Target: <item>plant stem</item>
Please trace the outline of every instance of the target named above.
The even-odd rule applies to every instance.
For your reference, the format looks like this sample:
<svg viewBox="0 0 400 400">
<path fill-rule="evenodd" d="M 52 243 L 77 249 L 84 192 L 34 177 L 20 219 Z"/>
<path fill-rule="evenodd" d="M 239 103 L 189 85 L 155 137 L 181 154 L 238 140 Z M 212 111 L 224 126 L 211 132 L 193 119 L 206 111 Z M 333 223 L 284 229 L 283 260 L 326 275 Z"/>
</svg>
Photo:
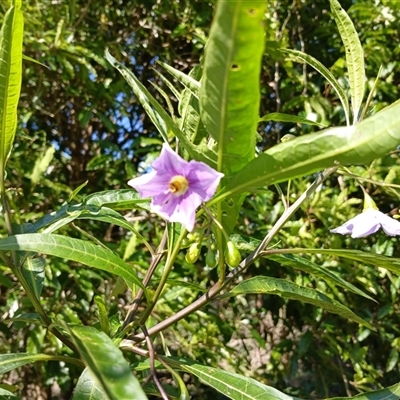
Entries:
<svg viewBox="0 0 400 400">
<path fill-rule="evenodd" d="M 148 334 L 151 336 L 165 329 L 199 309 L 205 305 L 213 301 L 218 293 L 234 280 L 237 276 L 244 272 L 258 257 L 263 254 L 264 250 L 279 231 L 306 199 L 312 195 L 328 176 L 337 170 L 337 166 L 327 169 L 320 173 L 316 179 L 309 187 L 290 207 L 286 209 L 282 215 L 257 248 L 241 262 L 239 266 L 227 274 L 223 283 L 219 281 L 215 284 L 204 294 L 188 306 L 166 319 L 160 322 L 148 330 Z M 142 342 L 145 338 L 142 333 L 130 338 L 136 342 Z M 291 249 L 284 249 L 289 252 Z"/>
<path fill-rule="evenodd" d="M 158 265 L 162 258 L 167 239 L 167 227 L 165 230 L 159 246 L 156 252 L 152 257 L 150 265 L 142 282 L 144 287 L 147 287 Z M 144 290 L 140 288 L 138 291 L 126 316 L 124 322 L 122 326 L 122 331 L 131 323 L 138 308 L 141 302 L 144 292 Z"/>
<path fill-rule="evenodd" d="M 167 258 L 165 267 L 160 281 L 154 294 L 153 298 L 151 302 L 141 317 L 139 324 L 143 325 L 148 318 L 156 304 L 159 298 L 167 280 L 170 272 L 172 269 L 175 260 L 180 250 L 180 244 L 183 239 L 187 233 L 186 229 L 182 229 L 177 241 L 172 251 Z"/>
</svg>

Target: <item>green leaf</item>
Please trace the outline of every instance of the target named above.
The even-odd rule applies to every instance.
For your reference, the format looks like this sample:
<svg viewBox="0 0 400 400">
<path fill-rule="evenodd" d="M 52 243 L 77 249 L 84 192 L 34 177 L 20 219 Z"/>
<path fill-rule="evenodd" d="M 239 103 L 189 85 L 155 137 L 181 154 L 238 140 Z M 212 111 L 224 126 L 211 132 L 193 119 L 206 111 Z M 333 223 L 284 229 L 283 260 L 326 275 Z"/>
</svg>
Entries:
<svg viewBox="0 0 400 400">
<path fill-rule="evenodd" d="M 307 248 L 305 249 L 291 249 L 291 251 L 300 253 L 325 254 L 333 256 L 341 257 L 349 259 L 363 263 L 372 265 L 384 268 L 400 276 L 400 258 L 387 257 L 385 256 L 373 253 L 369 253 L 358 250 L 334 249 L 317 249 Z"/>
<path fill-rule="evenodd" d="M 195 363 L 181 362 L 180 367 L 181 369 L 198 377 L 206 384 L 212 387 L 229 398 L 235 400 L 300 400 L 299 398 L 293 397 L 285 394 L 269 386 L 262 384 L 254 379 L 230 372 Z"/>
<path fill-rule="evenodd" d="M 117 348 L 111 339 L 104 333 L 92 327 L 80 326 L 71 328 L 72 338 L 80 354 L 82 359 L 95 377 L 106 395 L 112 400 L 120 400 L 128 397 L 137 400 L 147 400 L 147 397 L 141 388 L 140 384 L 132 373 L 127 362 L 124 358 L 121 350 Z"/>
<path fill-rule="evenodd" d="M 169 141 L 169 134 L 170 132 L 178 138 L 191 157 L 191 158 L 205 162 L 211 166 L 215 166 L 216 162 L 215 154 L 205 146 L 199 147 L 195 146 L 177 126 L 168 114 L 135 75 L 106 51 L 105 55 L 110 64 L 118 70 L 127 82 L 129 84 L 151 120 L 163 138 L 165 142 Z"/>
<path fill-rule="evenodd" d="M 10 152 L 15 135 L 17 122 L 17 108 L 20 94 L 22 75 L 22 54 L 23 32 L 23 15 L 20 9 L 21 5 L 21 1 L 16 1 L 12 7 L 7 12 L 4 18 L 2 28 L 0 32 L 0 130 L 0 172 L 1 174 L 7 158 Z"/>
<path fill-rule="evenodd" d="M 67 259 L 114 274 L 123 278 L 127 281 L 129 285 L 137 285 L 143 289 L 143 286 L 130 265 L 128 265 L 111 251 L 87 241 L 62 236 L 53 234 L 20 234 L 0 240 L 0 250 L 17 250 L 37 252 Z"/>
<path fill-rule="evenodd" d="M 51 145 L 46 151 L 43 156 L 36 161 L 32 172 L 30 176 L 30 178 L 33 184 L 37 184 L 40 180 L 41 179 L 44 172 L 46 171 L 50 164 L 53 158 L 55 152 L 55 148 Z"/>
<path fill-rule="evenodd" d="M 134 190 L 130 189 L 121 189 L 119 190 L 110 190 L 94 193 L 88 196 L 84 200 L 84 204 L 90 205 L 101 206 L 106 206 L 115 210 L 129 210 L 138 208 L 149 210 L 149 199 L 144 199 L 140 197 L 138 193 Z"/>
<path fill-rule="evenodd" d="M 199 95 L 202 121 L 209 133 L 218 144 L 218 170 L 229 176 L 241 169 L 248 161 L 254 158 L 260 97 L 260 80 L 261 62 L 264 46 L 264 33 L 263 20 L 266 6 L 265 2 L 250 0 L 239 0 L 235 1 L 221 1 L 217 3 L 215 15 L 206 47 L 202 82 Z"/>
<path fill-rule="evenodd" d="M 84 182 L 72 191 L 73 192 L 69 195 L 67 203 L 73 202 L 72 201 L 84 187 L 88 184 L 89 180 L 87 180 Z"/>
<path fill-rule="evenodd" d="M 342 287 L 354 293 L 369 299 L 370 300 L 375 301 L 374 299 L 353 285 L 331 271 L 329 269 L 321 267 L 320 266 L 305 258 L 292 254 L 271 254 L 267 258 L 288 266 L 301 270 L 323 279 L 334 284 Z"/>
<path fill-rule="evenodd" d="M 297 62 L 306 63 L 312 67 L 326 79 L 333 88 L 342 104 L 346 119 L 346 124 L 350 126 L 350 111 L 348 99 L 344 90 L 331 72 L 319 61 L 313 57 L 303 52 L 297 50 L 287 49 L 281 49 L 282 52 L 289 55 L 289 58 Z"/>
<path fill-rule="evenodd" d="M 332 299 L 320 292 L 310 288 L 302 287 L 292 282 L 282 279 L 268 277 L 262 276 L 258 276 L 244 281 L 239 284 L 228 293 L 227 293 L 222 297 L 235 296 L 241 294 L 252 294 L 257 293 L 277 295 L 287 299 L 296 300 L 314 305 L 320 307 L 329 312 L 334 313 L 365 326 L 373 330 L 374 328 L 367 322 L 340 303 Z"/>
<path fill-rule="evenodd" d="M 315 125 L 322 128 L 326 127 L 327 125 L 314 121 L 298 116 L 282 113 L 269 113 L 259 119 L 259 122 L 264 121 L 269 122 L 267 121 L 284 122 L 297 123 L 309 125 Z"/>
<path fill-rule="evenodd" d="M 384 389 L 363 393 L 350 398 L 351 397 L 338 397 L 326 399 L 327 400 L 398 400 L 400 397 L 400 382 L 394 385 Z"/>
<path fill-rule="evenodd" d="M 1 388 L 0 389 L 0 400 L 18 400 L 21 399 L 14 394 L 13 393 Z"/>
<path fill-rule="evenodd" d="M 353 116 L 353 124 L 358 121 L 360 111 L 364 95 L 366 78 L 365 74 L 364 57 L 364 53 L 357 33 L 353 23 L 346 12 L 337 0 L 330 0 L 331 10 L 333 15 L 345 48 L 346 59 L 349 78 Z"/>
<path fill-rule="evenodd" d="M 400 142 L 400 103 L 395 106 L 389 107 L 369 118 L 354 126 L 332 128 L 319 132 L 306 135 L 278 144 L 248 163 L 244 168 L 231 179 L 226 188 L 230 195 L 256 189 L 265 186 L 297 177 L 307 175 L 331 166 L 358 164 L 366 164 L 396 148 Z"/>
<path fill-rule="evenodd" d="M 41 292 L 43 287 L 43 283 L 45 276 L 45 269 L 46 261 L 41 257 L 37 257 L 35 258 L 28 258 L 23 266 L 22 271 L 25 277 L 32 289 L 38 299 L 40 298 Z"/>
<path fill-rule="evenodd" d="M 72 363 L 78 365 L 82 365 L 81 361 L 77 359 L 70 357 L 53 355 L 43 354 L 16 353 L 15 353 L 10 354 L 0 354 L 0 374 L 3 374 L 27 364 L 33 363 L 37 361 L 60 361 Z"/>
<path fill-rule="evenodd" d="M 193 95 L 197 97 L 200 87 L 200 83 L 195 79 L 191 76 L 184 73 L 160 61 L 156 61 L 160 65 L 174 77 L 179 82 L 192 92 Z"/>
<path fill-rule="evenodd" d="M 108 400 L 103 391 L 99 387 L 99 385 L 93 375 L 91 371 L 87 368 L 85 368 L 80 377 L 74 390 L 74 394 L 72 400 Z"/>
<path fill-rule="evenodd" d="M 108 315 L 106 303 L 103 297 L 101 296 L 95 295 L 94 300 L 96 304 L 98 312 L 100 325 L 103 332 L 109 336 L 110 336 L 110 324 L 108 319 Z"/>
</svg>

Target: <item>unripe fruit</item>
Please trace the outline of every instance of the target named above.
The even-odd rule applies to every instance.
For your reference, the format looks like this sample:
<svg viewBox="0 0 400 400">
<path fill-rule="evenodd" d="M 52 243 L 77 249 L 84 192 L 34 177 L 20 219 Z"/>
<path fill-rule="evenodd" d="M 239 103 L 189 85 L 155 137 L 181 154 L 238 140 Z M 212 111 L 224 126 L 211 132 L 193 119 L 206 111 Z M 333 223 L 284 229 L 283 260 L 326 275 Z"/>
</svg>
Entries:
<svg viewBox="0 0 400 400">
<path fill-rule="evenodd" d="M 200 253 L 200 249 L 198 243 L 193 243 L 189 248 L 185 256 L 185 260 L 190 264 L 192 264 L 196 262 L 199 257 Z"/>
<path fill-rule="evenodd" d="M 206 255 L 206 265 L 211 269 L 212 269 L 216 266 L 217 262 L 215 252 L 210 248 L 209 248 Z"/>
<path fill-rule="evenodd" d="M 232 268 L 236 268 L 239 264 L 241 260 L 241 255 L 239 251 L 235 245 L 232 241 L 227 241 L 227 246 L 225 252 L 225 259 L 228 266 Z"/>
</svg>

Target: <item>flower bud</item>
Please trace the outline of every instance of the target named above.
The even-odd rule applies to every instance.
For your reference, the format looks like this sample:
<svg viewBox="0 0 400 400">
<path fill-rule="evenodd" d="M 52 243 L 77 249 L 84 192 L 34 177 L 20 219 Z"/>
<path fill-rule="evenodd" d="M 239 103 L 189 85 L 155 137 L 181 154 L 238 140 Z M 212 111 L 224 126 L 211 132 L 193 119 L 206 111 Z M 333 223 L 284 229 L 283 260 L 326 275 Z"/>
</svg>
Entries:
<svg viewBox="0 0 400 400">
<path fill-rule="evenodd" d="M 196 262 L 199 257 L 200 253 L 200 249 L 198 243 L 193 243 L 189 248 L 185 256 L 185 259 L 187 263 L 192 264 Z"/>
<path fill-rule="evenodd" d="M 232 241 L 227 241 L 227 246 L 225 252 L 225 259 L 228 266 L 232 268 L 236 268 L 239 264 L 241 260 L 241 256 L 239 251 L 235 245 Z"/>
<path fill-rule="evenodd" d="M 216 255 L 214 251 L 210 248 L 209 248 L 207 252 L 205 262 L 206 260 L 206 265 L 211 269 L 213 269 L 216 265 L 217 264 Z"/>
</svg>

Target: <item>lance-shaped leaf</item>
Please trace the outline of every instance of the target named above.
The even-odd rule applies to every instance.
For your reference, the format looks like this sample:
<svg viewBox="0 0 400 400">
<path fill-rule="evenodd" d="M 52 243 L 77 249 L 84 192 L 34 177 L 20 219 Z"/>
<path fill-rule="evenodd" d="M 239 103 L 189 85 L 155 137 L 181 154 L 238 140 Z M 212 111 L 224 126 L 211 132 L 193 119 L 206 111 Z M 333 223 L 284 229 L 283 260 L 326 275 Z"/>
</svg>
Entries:
<svg viewBox="0 0 400 400">
<path fill-rule="evenodd" d="M 147 397 L 143 391 L 139 382 L 132 373 L 126 360 L 125 360 L 121 351 L 106 334 L 92 327 L 82 326 L 71 328 L 72 338 L 80 354 L 82 359 L 90 370 L 92 374 L 98 381 L 103 392 L 112 400 L 130 399 L 141 400 L 147 400 Z"/>
<path fill-rule="evenodd" d="M 292 253 L 326 254 L 331 256 L 335 256 L 353 260 L 356 261 L 367 264 L 374 265 L 378 267 L 384 268 L 400 276 L 400 258 L 389 257 L 378 254 L 373 253 L 369 253 L 358 250 L 336 249 L 316 249 L 308 248 L 306 249 L 291 249 Z"/>
<path fill-rule="evenodd" d="M 62 236 L 53 234 L 23 234 L 16 235 L 0 240 L 0 250 L 17 250 L 37 252 L 67 259 L 120 276 L 130 285 L 134 284 L 143 287 L 139 279 L 136 275 L 132 268 L 110 250 L 87 241 Z"/>
<path fill-rule="evenodd" d="M 253 159 L 255 154 L 256 132 L 258 118 L 260 95 L 260 81 L 261 61 L 264 45 L 264 37 L 263 20 L 265 9 L 265 2 L 246 0 L 218 1 L 215 15 L 205 53 L 204 69 L 200 94 L 201 117 L 206 128 L 210 134 L 218 144 L 218 170 L 228 176 L 242 168 L 249 160 Z"/>
<path fill-rule="evenodd" d="M 296 123 L 308 125 L 315 125 L 322 128 L 327 127 L 327 125 L 298 116 L 282 113 L 269 113 L 259 119 L 260 123 L 262 121 L 266 122 L 270 121 L 279 122 L 283 122 Z"/>
<path fill-rule="evenodd" d="M 18 353 L 13 353 L 9 354 L 0 354 L 0 375 L 12 370 L 16 369 L 27 364 L 33 363 L 39 361 L 60 361 L 70 363 L 77 365 L 82 366 L 82 362 L 80 360 L 70 357 L 54 355 L 42 354 Z"/>
<path fill-rule="evenodd" d="M 72 400 L 108 400 L 106 396 L 102 390 L 99 386 L 100 386 L 93 374 L 87 367 L 85 369 L 79 378 L 74 390 L 74 394 Z"/>
<path fill-rule="evenodd" d="M 229 398 L 235 400 L 301 400 L 301 399 L 287 395 L 272 387 L 263 384 L 251 378 L 245 376 L 215 368 L 199 364 L 194 362 L 182 360 L 179 360 L 178 368 L 183 370 L 196 376 L 206 384 L 212 387 Z M 177 361 L 172 361 L 170 365 L 175 365 Z M 167 362 L 172 360 L 166 359 Z"/>
<path fill-rule="evenodd" d="M 395 149 L 400 142 L 400 103 L 385 109 L 371 117 L 354 126 L 332 128 L 319 132 L 302 136 L 276 145 L 250 162 L 228 182 L 227 189 L 230 195 L 244 192 L 289 179 L 310 174 L 328 167 L 343 165 L 367 164 Z"/>
<path fill-rule="evenodd" d="M 339 302 L 330 298 L 324 294 L 311 288 L 302 287 L 292 282 L 282 279 L 267 277 L 263 276 L 259 276 L 244 281 L 239 284 L 228 293 L 226 293 L 223 297 L 233 296 L 241 294 L 271 294 L 281 296 L 281 297 L 293 300 L 297 300 L 320 307 L 329 312 L 334 313 L 372 329 L 373 329 L 371 325 Z"/>
<path fill-rule="evenodd" d="M 326 399 L 327 400 L 398 400 L 400 397 L 400 382 L 394 385 L 384 389 L 359 394 L 353 397 L 338 397 Z"/>
<path fill-rule="evenodd" d="M 357 122 L 365 90 L 365 81 L 366 81 L 363 50 L 357 33 L 353 23 L 346 12 L 337 0 L 329 0 L 330 2 L 332 12 L 345 48 L 346 60 L 349 78 L 351 97 L 351 101 L 353 113 L 353 123 Z"/>
<path fill-rule="evenodd" d="M 289 57 L 295 61 L 302 63 L 306 63 L 312 67 L 324 77 L 330 84 L 337 95 L 342 104 L 343 109 L 345 114 L 346 121 L 346 125 L 350 125 L 350 112 L 349 103 L 346 94 L 344 90 L 339 83 L 332 73 L 319 61 L 313 57 L 303 52 L 297 50 L 289 49 L 281 49 L 282 52 L 289 55 Z"/>
<path fill-rule="evenodd" d="M 132 72 L 122 64 L 120 63 L 106 51 L 105 55 L 107 59 L 121 74 L 130 86 L 145 110 L 151 120 L 162 136 L 165 142 L 168 142 L 169 133 L 171 133 L 179 139 L 192 158 L 206 163 L 211 166 L 215 166 L 215 154 L 205 146 L 195 146 L 183 132 L 178 127 L 169 115 L 158 102 Z"/>
<path fill-rule="evenodd" d="M 23 15 L 20 9 L 21 5 L 21 1 L 15 1 L 13 6 L 7 12 L 5 16 L 0 34 L 0 160 L 1 168 L 4 168 L 5 163 L 12 146 L 15 136 L 17 121 L 17 107 L 20 93 L 22 76 L 22 52 L 23 30 Z"/>
</svg>

